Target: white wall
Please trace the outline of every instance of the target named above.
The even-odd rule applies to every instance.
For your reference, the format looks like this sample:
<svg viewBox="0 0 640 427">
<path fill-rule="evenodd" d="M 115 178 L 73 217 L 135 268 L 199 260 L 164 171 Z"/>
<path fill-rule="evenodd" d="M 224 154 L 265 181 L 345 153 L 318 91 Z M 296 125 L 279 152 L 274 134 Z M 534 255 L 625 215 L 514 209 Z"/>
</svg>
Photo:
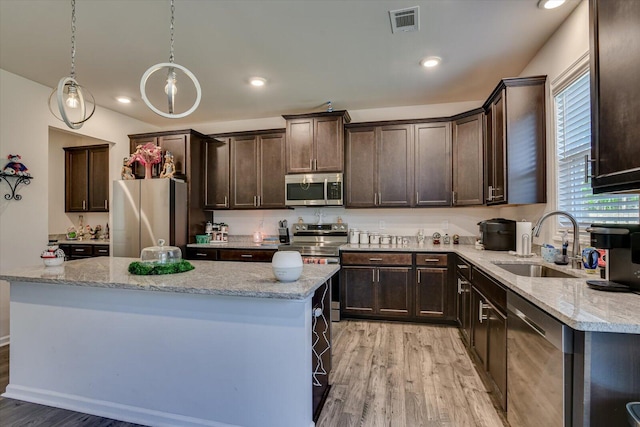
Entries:
<svg viewBox="0 0 640 427">
<path fill-rule="evenodd" d="M 48 241 L 49 167 L 48 151 L 49 127 L 67 130 L 66 126 L 52 116 L 46 103 L 52 89 L 0 69 L 0 157 L 5 157 L 9 154 L 19 154 L 34 178 L 29 186 L 20 186 L 19 193 L 24 197 L 20 201 L 0 199 L 0 271 L 4 272 L 16 267 L 40 264 L 39 256 Z M 157 128 L 106 109 L 98 107 L 94 116 L 79 130 L 70 132 L 114 143 L 110 153 L 110 179 L 119 177 L 122 158 L 129 154 L 129 142 L 127 134 L 153 131 Z M 0 280 L 0 345 L 5 344 L 9 333 L 9 285 Z M 0 195 L 4 195 L 7 186 L 3 181 L 0 185 Z"/>
<path fill-rule="evenodd" d="M 509 207 L 501 209 L 500 216 L 519 220 L 524 219 L 534 222 L 545 212 L 556 209 L 556 193 L 555 186 L 557 181 L 554 169 L 556 154 L 554 120 L 553 115 L 553 103 L 550 93 L 550 86 L 559 76 L 575 63 L 589 51 L 589 20 L 588 1 L 583 0 L 557 31 L 552 36 L 525 68 L 520 75 L 527 76 L 544 74 L 548 76 L 546 88 L 547 92 L 547 103 L 546 107 L 547 117 L 547 204 Z M 553 228 L 550 222 L 543 227 L 540 237 L 533 242 L 539 244 L 553 241 Z"/>
</svg>

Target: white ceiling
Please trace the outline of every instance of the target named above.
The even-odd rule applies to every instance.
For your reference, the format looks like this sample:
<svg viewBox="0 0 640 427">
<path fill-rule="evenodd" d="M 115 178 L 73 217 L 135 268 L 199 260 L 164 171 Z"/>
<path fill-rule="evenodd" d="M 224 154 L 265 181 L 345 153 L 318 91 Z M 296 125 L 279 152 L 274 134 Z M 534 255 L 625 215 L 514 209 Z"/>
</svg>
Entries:
<svg viewBox="0 0 640 427">
<path fill-rule="evenodd" d="M 191 70 L 201 82 L 203 94 L 202 103 L 196 112 L 184 119 L 172 120 L 155 115 L 142 103 L 138 83 L 145 70 L 153 64 L 169 61 L 169 0 L 76 0 L 77 42 L 76 62 L 77 80 L 91 91 L 99 105 L 162 127 L 180 124 L 258 118 L 323 110 L 325 101 L 331 100 L 335 109 L 361 109 L 478 100 L 485 99 L 501 77 L 516 77 L 580 1 L 573 0 L 556 10 L 547 11 L 537 8 L 537 0 L 175 0 L 175 61 Z M 51 87 L 70 72 L 71 0 L 0 0 L 0 68 Z M 420 5 L 420 32 L 392 34 L 388 11 Z M 423 69 L 418 62 L 430 54 L 443 57 L 442 65 L 434 69 Z M 247 84 L 248 78 L 255 75 L 267 78 L 268 85 L 257 90 Z M 113 98 L 118 95 L 128 95 L 135 101 L 128 106 L 119 104 Z"/>
</svg>

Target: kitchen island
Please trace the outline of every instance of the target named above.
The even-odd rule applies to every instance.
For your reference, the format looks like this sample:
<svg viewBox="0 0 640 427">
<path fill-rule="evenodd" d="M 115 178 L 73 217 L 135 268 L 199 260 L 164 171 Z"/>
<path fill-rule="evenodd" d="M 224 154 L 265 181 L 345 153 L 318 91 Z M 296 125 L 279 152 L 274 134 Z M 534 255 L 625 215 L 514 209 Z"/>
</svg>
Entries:
<svg viewBox="0 0 640 427">
<path fill-rule="evenodd" d="M 312 351 L 313 337 L 312 296 L 337 272 L 339 267 L 330 265 L 305 265 L 301 279 L 291 283 L 280 283 L 273 277 L 270 264 L 193 261 L 196 270 L 180 274 L 161 276 L 134 276 L 127 273 L 127 265 L 136 259 L 99 257 L 68 262 L 59 267 L 41 267 L 23 268 L 0 276 L 11 283 L 11 333 L 10 382 L 4 397 L 11 398 L 148 425 L 211 426 L 313 426 L 312 391 Z"/>
</svg>

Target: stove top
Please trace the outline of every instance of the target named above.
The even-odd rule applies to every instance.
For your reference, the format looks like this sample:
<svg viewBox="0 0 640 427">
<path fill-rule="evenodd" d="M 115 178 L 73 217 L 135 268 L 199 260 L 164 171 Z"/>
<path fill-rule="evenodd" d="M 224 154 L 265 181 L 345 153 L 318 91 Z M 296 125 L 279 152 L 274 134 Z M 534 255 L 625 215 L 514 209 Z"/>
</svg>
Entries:
<svg viewBox="0 0 640 427">
<path fill-rule="evenodd" d="M 291 243 L 279 245 L 278 250 L 294 250 L 298 251 L 304 256 L 322 256 L 339 257 L 339 247 L 348 242 L 348 225 L 344 223 L 312 224 L 299 223 L 292 226 L 293 232 L 293 238 Z"/>
</svg>

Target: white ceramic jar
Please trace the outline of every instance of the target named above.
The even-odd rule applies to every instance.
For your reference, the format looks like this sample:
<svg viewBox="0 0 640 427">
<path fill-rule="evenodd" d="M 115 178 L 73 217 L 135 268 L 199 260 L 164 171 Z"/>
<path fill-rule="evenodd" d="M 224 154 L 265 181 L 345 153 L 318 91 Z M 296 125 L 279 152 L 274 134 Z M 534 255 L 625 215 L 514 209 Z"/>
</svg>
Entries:
<svg viewBox="0 0 640 427">
<path fill-rule="evenodd" d="M 391 236 L 387 234 L 382 234 L 380 237 L 380 243 L 386 245 L 391 244 Z"/>
<path fill-rule="evenodd" d="M 349 239 L 349 243 L 352 244 L 357 244 L 359 243 L 359 239 L 360 231 L 356 228 L 350 230 Z"/>
<path fill-rule="evenodd" d="M 282 282 L 289 282 L 296 281 L 301 275 L 303 268 L 303 261 L 299 251 L 276 251 L 272 259 L 272 269 L 276 279 Z"/>
<path fill-rule="evenodd" d="M 369 244 L 369 234 L 367 230 L 364 230 L 360 232 L 359 241 L 360 244 Z"/>
<path fill-rule="evenodd" d="M 371 244 L 380 244 L 380 234 L 375 232 L 371 234 L 369 240 Z"/>
</svg>

